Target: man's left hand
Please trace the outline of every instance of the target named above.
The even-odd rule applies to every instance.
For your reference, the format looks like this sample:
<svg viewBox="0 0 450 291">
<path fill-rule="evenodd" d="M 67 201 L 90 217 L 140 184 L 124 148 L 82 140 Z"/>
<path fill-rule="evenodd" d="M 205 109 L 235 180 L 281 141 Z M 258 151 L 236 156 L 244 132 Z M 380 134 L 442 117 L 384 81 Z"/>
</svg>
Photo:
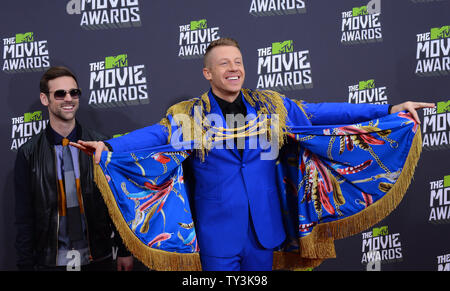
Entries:
<svg viewBox="0 0 450 291">
<path fill-rule="evenodd" d="M 117 271 L 132 271 L 133 269 L 133 258 L 132 256 L 128 256 L 126 257 L 117 257 Z"/>
<path fill-rule="evenodd" d="M 410 112 L 415 120 L 418 124 L 421 124 L 416 110 L 418 109 L 427 108 L 434 108 L 436 104 L 432 103 L 416 102 L 409 101 L 396 105 L 392 106 L 390 114 L 402 111 L 406 111 Z"/>
</svg>

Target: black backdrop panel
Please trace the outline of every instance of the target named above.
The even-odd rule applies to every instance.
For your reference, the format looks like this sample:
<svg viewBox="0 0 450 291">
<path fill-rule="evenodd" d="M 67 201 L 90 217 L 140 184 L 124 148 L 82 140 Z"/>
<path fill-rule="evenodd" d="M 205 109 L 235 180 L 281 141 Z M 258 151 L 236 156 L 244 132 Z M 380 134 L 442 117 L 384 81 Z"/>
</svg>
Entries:
<svg viewBox="0 0 450 291">
<path fill-rule="evenodd" d="M 202 94 L 210 88 L 202 75 L 202 52 L 209 42 L 219 37 L 233 37 L 240 42 L 246 68 L 246 88 L 274 88 L 292 98 L 315 102 L 386 103 L 395 104 L 410 100 L 436 102 L 439 108 L 421 113 L 424 151 L 407 194 L 396 211 L 371 229 L 336 243 L 337 258 L 326 261 L 316 270 L 449 270 L 450 238 L 450 172 L 449 168 L 450 110 L 449 102 L 450 38 L 450 0 L 425 1 L 415 0 L 346 0 L 336 1 L 314 0 L 244 0 L 222 1 L 214 0 L 168 1 L 108 0 L 34 1 L 19 0 L 3 2 L 0 12 L 1 64 L 0 81 L 0 154 L 3 166 L 0 173 L 0 270 L 15 270 L 13 170 L 17 148 L 30 137 L 46 127 L 48 112 L 39 102 L 38 82 L 46 66 L 65 65 L 72 69 L 78 77 L 83 93 L 78 116 L 81 121 L 108 135 L 121 134 L 159 121 L 169 106 L 181 100 Z M 278 52 L 302 59 L 299 66 L 269 67 L 267 60 L 277 58 Z M 132 77 L 122 81 L 112 71 L 127 74 Z M 373 262 L 373 258 L 381 259 L 381 264 Z"/>
</svg>

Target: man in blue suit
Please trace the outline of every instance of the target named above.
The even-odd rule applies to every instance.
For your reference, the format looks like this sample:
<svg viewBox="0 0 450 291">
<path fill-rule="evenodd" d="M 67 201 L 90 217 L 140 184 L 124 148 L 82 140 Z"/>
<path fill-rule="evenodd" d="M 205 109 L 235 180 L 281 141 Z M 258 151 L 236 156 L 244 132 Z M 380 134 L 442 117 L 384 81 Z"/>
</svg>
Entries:
<svg viewBox="0 0 450 291">
<path fill-rule="evenodd" d="M 211 90 L 200 98 L 209 105 L 209 115 L 214 115 L 216 121 L 226 131 L 235 133 L 232 139 L 232 148 L 217 146 L 210 149 L 204 159 L 193 154 L 189 161 L 193 169 L 195 222 L 200 249 L 200 256 L 203 270 L 272 270 L 273 250 L 284 242 L 286 236 L 283 225 L 276 183 L 276 164 L 277 153 L 270 155 L 276 145 L 272 144 L 271 148 L 263 147 L 261 143 L 251 145 L 251 138 L 237 134 L 241 130 L 245 130 L 248 119 L 237 125 L 232 122 L 240 119 L 227 117 L 258 115 L 258 99 L 250 99 L 248 94 L 268 97 L 270 93 L 260 93 L 242 88 L 245 78 L 245 70 L 239 46 L 235 40 L 225 38 L 212 42 L 205 53 L 203 75 L 210 82 Z M 332 103 L 312 104 L 303 103 L 299 105 L 290 99 L 279 95 L 279 109 L 287 113 L 285 127 L 316 124 L 342 124 L 355 123 L 377 118 L 399 111 L 409 110 L 418 121 L 416 109 L 434 106 L 428 103 L 407 102 L 394 106 L 384 105 Z M 80 147 L 86 147 L 95 152 L 95 159 L 98 163 L 103 150 L 130 151 L 171 142 L 172 135 L 162 123 L 134 131 L 122 137 L 109 140 L 106 143 L 79 141 Z"/>
</svg>

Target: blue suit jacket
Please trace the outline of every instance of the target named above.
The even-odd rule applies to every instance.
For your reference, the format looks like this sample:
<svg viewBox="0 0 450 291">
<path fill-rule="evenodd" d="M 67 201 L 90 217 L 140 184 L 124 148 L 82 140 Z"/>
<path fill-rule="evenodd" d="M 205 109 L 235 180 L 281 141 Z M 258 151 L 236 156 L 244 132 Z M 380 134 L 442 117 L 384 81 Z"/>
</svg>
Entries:
<svg viewBox="0 0 450 291">
<path fill-rule="evenodd" d="M 259 241 L 264 248 L 272 249 L 282 244 L 286 237 L 282 220 L 280 203 L 278 195 L 276 172 L 276 159 L 262 160 L 261 154 L 270 152 L 271 148 L 263 150 L 259 143 L 255 149 L 249 149 L 249 138 L 246 138 L 246 145 L 241 158 L 237 149 L 222 149 L 214 148 L 208 152 L 204 162 L 195 157 L 190 159 L 194 177 L 194 191 L 193 196 L 196 220 L 195 224 L 201 254 L 220 257 L 227 257 L 237 255 L 242 249 L 248 233 L 249 219 L 251 218 Z M 298 126 L 315 124 L 319 125 L 355 123 L 388 115 L 388 105 L 382 105 L 334 103 L 304 104 L 304 108 L 308 116 L 301 110 L 299 106 L 288 98 L 284 98 L 283 101 L 288 113 L 288 125 Z M 107 141 L 115 151 L 131 151 L 167 143 L 168 133 L 162 125 L 157 124 L 131 132 L 124 136 Z M 221 116 L 225 128 L 226 123 L 219 106 L 209 91 L 209 99 L 211 106 L 211 112 Z M 256 110 L 241 95 L 237 98 L 242 98 L 247 108 L 247 114 L 256 114 Z"/>
</svg>

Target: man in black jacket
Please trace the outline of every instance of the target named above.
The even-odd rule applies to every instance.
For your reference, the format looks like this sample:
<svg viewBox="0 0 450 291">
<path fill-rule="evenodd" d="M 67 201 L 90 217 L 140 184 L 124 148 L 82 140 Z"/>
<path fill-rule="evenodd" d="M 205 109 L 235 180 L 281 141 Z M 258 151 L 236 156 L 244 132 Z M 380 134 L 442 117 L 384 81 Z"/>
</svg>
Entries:
<svg viewBox="0 0 450 291">
<path fill-rule="evenodd" d="M 52 67 L 42 75 L 40 83 L 40 99 L 42 104 L 48 108 L 49 116 L 49 123 L 44 131 L 32 138 L 19 149 L 16 160 L 15 169 L 16 224 L 17 230 L 16 242 L 17 258 L 17 266 L 21 270 L 112 270 L 112 234 L 114 230 L 105 204 L 98 189 L 93 180 L 93 169 L 92 158 L 84 154 L 79 154 L 79 150 L 69 145 L 69 141 L 86 140 L 102 140 L 107 138 L 81 125 L 75 119 L 81 94 L 76 77 L 66 67 Z M 119 235 L 115 233 L 114 240 L 119 248 L 117 262 L 117 270 L 131 270 L 133 266 L 133 259 L 123 245 Z"/>
</svg>

